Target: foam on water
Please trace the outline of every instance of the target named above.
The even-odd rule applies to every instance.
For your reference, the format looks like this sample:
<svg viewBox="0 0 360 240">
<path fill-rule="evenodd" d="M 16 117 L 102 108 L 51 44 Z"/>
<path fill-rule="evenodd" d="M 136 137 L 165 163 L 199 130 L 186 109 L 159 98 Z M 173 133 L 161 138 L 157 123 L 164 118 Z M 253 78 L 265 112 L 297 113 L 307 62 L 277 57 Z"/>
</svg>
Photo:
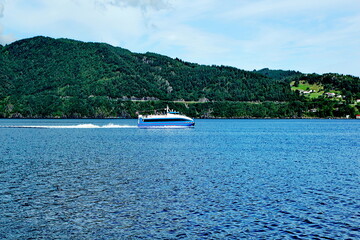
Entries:
<svg viewBox="0 0 360 240">
<path fill-rule="evenodd" d="M 137 128 L 137 126 L 131 125 L 118 125 L 110 123 L 110 124 L 105 125 L 101 126 L 102 125 L 88 124 L 68 125 L 55 125 L 51 126 L 43 125 L 30 125 L 12 126 L 1 126 L 0 128 L 36 128 L 55 129 L 83 129 L 102 128 Z"/>
</svg>

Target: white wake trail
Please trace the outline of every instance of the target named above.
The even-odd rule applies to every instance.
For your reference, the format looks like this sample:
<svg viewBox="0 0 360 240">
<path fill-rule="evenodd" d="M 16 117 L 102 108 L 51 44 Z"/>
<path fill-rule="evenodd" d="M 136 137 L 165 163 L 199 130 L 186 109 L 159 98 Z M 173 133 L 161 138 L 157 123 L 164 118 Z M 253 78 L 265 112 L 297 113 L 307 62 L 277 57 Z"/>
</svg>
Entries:
<svg viewBox="0 0 360 240">
<path fill-rule="evenodd" d="M 137 128 L 137 126 L 131 125 L 118 125 L 110 123 L 111 124 L 103 125 L 103 126 L 92 124 L 88 124 L 68 125 L 56 125 L 52 126 L 42 125 L 31 125 L 11 126 L 4 126 L 1 128 L 36 128 L 55 129 L 93 129 L 98 128 L 96 129 L 105 128 Z"/>
</svg>

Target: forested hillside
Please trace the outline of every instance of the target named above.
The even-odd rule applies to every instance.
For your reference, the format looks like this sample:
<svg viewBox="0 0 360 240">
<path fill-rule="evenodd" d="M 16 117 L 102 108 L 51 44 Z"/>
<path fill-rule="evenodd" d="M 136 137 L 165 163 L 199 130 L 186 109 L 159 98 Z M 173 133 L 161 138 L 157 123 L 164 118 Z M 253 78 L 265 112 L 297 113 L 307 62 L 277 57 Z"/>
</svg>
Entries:
<svg viewBox="0 0 360 240">
<path fill-rule="evenodd" d="M 257 70 L 252 71 L 255 72 L 270 78 L 276 80 L 284 80 L 288 79 L 292 77 L 300 76 L 304 75 L 300 72 L 291 70 L 271 70 L 267 68 L 263 68 L 265 69 Z"/>
<path fill-rule="evenodd" d="M 35 38 L 21 40 L 5 46 L 0 46 L 0 117 L 136 117 L 136 112 L 148 109 L 160 108 L 168 104 L 194 117 L 305 117 L 310 104 L 305 97 L 290 88 L 290 82 L 307 81 L 319 81 L 327 87 L 338 89 L 348 96 L 349 101 L 359 97 L 359 78 L 349 76 L 335 75 L 326 76 L 302 74 L 298 72 L 266 69 L 251 72 L 224 66 L 208 66 L 191 63 L 153 53 L 139 54 L 103 43 L 87 43 L 66 39 L 55 39 L 44 37 L 33 37 Z M 354 105 L 352 109 L 347 111 L 353 116 L 357 110 Z M 331 111 L 332 116 L 337 116 L 336 112 Z M 318 113 L 314 117 L 324 117 Z"/>
</svg>

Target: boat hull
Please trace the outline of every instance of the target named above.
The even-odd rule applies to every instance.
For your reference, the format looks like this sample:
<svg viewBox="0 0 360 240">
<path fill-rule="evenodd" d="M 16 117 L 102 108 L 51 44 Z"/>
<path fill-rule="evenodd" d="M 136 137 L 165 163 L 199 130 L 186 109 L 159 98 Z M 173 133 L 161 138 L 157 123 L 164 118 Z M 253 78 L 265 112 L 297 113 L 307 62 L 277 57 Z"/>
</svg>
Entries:
<svg viewBox="0 0 360 240">
<path fill-rule="evenodd" d="M 193 127 L 195 124 L 195 122 L 175 122 L 177 123 L 171 122 L 152 122 L 146 123 L 148 122 L 143 122 L 139 121 L 138 126 L 138 127 L 143 128 L 160 127 Z"/>
<path fill-rule="evenodd" d="M 161 114 L 145 115 L 139 115 L 138 120 L 138 127 L 143 128 L 155 128 L 153 127 L 164 128 L 169 127 L 173 128 L 188 127 L 192 127 L 196 124 L 195 123 L 193 119 L 184 115 L 179 114 L 179 112 L 170 111 L 168 107 L 164 110 L 166 110 L 166 114 Z"/>
<path fill-rule="evenodd" d="M 193 127 L 195 124 L 196 123 L 192 120 L 183 119 L 186 121 L 180 121 L 177 119 L 147 119 L 139 118 L 138 123 L 138 127 L 142 128 L 155 127 Z"/>
</svg>

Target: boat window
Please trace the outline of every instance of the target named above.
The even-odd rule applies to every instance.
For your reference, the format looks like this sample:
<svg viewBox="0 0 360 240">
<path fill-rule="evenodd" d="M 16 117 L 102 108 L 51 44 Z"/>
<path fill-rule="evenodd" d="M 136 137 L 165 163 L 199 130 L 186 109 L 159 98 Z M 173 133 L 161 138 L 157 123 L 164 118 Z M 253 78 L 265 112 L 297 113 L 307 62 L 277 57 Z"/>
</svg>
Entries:
<svg viewBox="0 0 360 240">
<path fill-rule="evenodd" d="M 144 122 L 172 122 L 185 121 L 189 121 L 191 120 L 180 118 L 166 118 L 162 119 L 143 119 Z"/>
</svg>

